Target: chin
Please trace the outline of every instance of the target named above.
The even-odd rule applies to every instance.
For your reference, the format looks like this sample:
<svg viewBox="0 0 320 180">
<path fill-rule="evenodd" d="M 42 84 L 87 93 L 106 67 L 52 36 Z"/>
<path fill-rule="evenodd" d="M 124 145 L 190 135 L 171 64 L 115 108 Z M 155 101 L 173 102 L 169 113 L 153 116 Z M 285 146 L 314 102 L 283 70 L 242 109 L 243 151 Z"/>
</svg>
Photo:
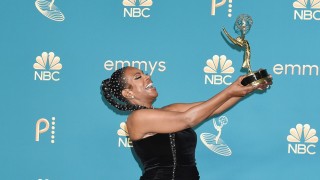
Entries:
<svg viewBox="0 0 320 180">
<path fill-rule="evenodd" d="M 156 98 L 158 97 L 158 93 L 156 92 L 157 93 L 151 94 L 151 97 Z"/>
<path fill-rule="evenodd" d="M 153 97 L 154 101 L 158 96 L 158 92 L 154 92 L 156 93 L 149 94 L 152 99 Z"/>
</svg>

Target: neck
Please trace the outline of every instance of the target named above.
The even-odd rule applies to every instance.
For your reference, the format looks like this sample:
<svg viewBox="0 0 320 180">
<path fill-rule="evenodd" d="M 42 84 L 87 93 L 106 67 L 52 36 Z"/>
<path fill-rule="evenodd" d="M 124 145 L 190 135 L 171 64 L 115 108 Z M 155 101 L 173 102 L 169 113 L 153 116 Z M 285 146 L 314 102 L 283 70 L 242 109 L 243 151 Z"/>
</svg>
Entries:
<svg viewBox="0 0 320 180">
<path fill-rule="evenodd" d="M 146 107 L 149 109 L 153 109 L 153 107 L 152 103 L 150 104 L 136 104 L 138 105 Z"/>
<path fill-rule="evenodd" d="M 134 99 L 129 102 L 135 105 L 138 105 L 143 106 L 150 109 L 153 109 L 153 104 L 152 106 L 153 102 L 142 102 Z"/>
</svg>

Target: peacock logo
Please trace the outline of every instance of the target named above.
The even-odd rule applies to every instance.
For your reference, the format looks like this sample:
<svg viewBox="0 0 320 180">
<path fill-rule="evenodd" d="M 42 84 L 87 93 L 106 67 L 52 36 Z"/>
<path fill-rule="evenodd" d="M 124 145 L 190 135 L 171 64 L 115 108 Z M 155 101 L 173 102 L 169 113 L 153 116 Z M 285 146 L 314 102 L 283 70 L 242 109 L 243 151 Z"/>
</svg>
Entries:
<svg viewBox="0 0 320 180">
<path fill-rule="evenodd" d="M 207 66 L 204 67 L 204 72 L 207 73 L 218 73 L 219 69 L 222 74 L 230 74 L 234 73 L 234 68 L 232 66 L 232 62 L 229 58 L 228 60 L 225 55 L 217 56 L 219 55 L 214 55 L 212 58 L 207 60 L 206 63 Z"/>
<path fill-rule="evenodd" d="M 62 64 L 60 62 L 60 57 L 58 56 L 54 56 L 56 55 L 52 52 L 46 53 L 48 52 L 43 52 L 41 56 L 37 56 L 36 59 L 36 63 L 34 63 L 33 68 L 36 70 L 34 76 L 34 80 L 42 80 L 47 81 L 54 80 L 52 81 L 57 81 L 61 80 L 57 77 L 59 74 L 59 70 L 63 69 L 62 68 Z"/>
<path fill-rule="evenodd" d="M 129 148 L 133 147 L 132 145 L 132 141 L 130 140 L 126 124 L 125 122 L 121 122 L 120 125 L 120 129 L 118 129 L 117 133 L 119 137 L 118 142 L 118 147 L 129 147 Z"/>
<path fill-rule="evenodd" d="M 320 0 L 309 0 L 311 1 L 305 0 L 298 0 L 294 2 L 293 5 L 294 8 L 307 8 L 307 6 L 310 6 L 311 9 L 320 9 Z"/>
<path fill-rule="evenodd" d="M 318 142 L 318 138 L 316 135 L 316 130 L 312 128 L 311 128 L 309 124 L 303 124 L 305 125 L 299 124 L 297 124 L 295 128 L 291 128 L 290 130 L 290 134 L 287 137 L 287 141 L 289 142 L 288 147 L 288 153 L 301 154 L 308 154 L 313 155 L 316 153 L 313 149 L 317 146 L 314 144 Z"/>
<path fill-rule="evenodd" d="M 39 12 L 48 18 L 54 21 L 56 21 L 60 22 L 65 20 L 65 18 L 63 14 L 58 7 L 54 5 L 54 1 L 56 0 L 51 0 L 51 2 L 50 2 L 47 0 L 36 0 L 35 3 L 35 5 Z"/>
<path fill-rule="evenodd" d="M 120 123 L 120 129 L 118 129 L 117 134 L 120 136 L 126 136 L 124 137 L 129 136 L 128 131 L 126 125 L 126 124 L 127 123 L 124 122 Z"/>
<path fill-rule="evenodd" d="M 37 56 L 36 59 L 36 63 L 34 63 L 33 67 L 35 68 L 33 69 L 44 70 L 49 66 L 49 69 L 52 70 L 61 70 L 62 68 L 62 64 L 60 62 L 60 57 L 58 56 L 54 56 L 56 55 L 52 52 L 46 53 L 48 52 L 43 52 L 41 56 Z"/>
<path fill-rule="evenodd" d="M 318 137 L 314 135 L 316 135 L 316 130 L 311 128 L 309 124 L 301 125 L 303 124 L 298 124 L 297 123 L 296 128 L 291 128 L 290 131 L 290 135 L 287 136 L 288 143 L 289 142 L 293 142 L 300 143 L 302 140 L 303 137 L 305 143 L 317 143 L 318 141 Z"/>
<path fill-rule="evenodd" d="M 220 85 L 222 84 L 229 85 L 231 84 L 231 81 L 228 80 L 232 77 L 231 74 L 233 74 L 235 70 L 234 69 L 232 66 L 232 61 L 229 59 L 224 55 L 218 56 L 219 55 L 215 55 L 211 58 L 213 59 L 209 59 L 206 61 L 206 65 L 203 70 L 206 74 L 205 75 L 205 84 L 209 84 Z"/>
<path fill-rule="evenodd" d="M 294 20 L 315 20 L 319 21 L 320 19 L 320 0 L 297 0 L 293 2 L 293 7 L 295 8 L 294 13 Z"/>
</svg>

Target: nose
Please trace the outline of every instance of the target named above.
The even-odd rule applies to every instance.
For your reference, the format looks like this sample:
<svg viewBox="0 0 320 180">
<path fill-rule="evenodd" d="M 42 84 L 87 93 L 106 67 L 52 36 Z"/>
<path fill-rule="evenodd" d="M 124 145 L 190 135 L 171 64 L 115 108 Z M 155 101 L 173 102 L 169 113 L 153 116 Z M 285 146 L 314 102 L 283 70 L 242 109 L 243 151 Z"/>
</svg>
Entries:
<svg viewBox="0 0 320 180">
<path fill-rule="evenodd" d="M 151 78 L 151 77 L 147 72 L 145 75 L 145 79 L 148 80 L 152 79 Z"/>
</svg>

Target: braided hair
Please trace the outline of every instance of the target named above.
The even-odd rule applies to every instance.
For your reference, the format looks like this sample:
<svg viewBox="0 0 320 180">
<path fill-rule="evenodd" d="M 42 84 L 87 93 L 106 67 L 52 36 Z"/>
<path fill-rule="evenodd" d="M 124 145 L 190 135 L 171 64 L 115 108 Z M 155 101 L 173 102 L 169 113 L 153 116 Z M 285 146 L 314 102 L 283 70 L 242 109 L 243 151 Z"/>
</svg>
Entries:
<svg viewBox="0 0 320 180">
<path fill-rule="evenodd" d="M 122 111 L 133 111 L 141 109 L 146 109 L 146 107 L 138 105 L 135 105 L 129 102 L 122 94 L 122 90 L 126 89 L 127 87 L 127 83 L 124 76 L 124 73 L 127 67 L 123 67 L 123 68 L 117 70 L 112 74 L 110 78 L 103 80 L 101 85 L 101 89 L 105 98 L 109 103 L 109 104 Z"/>
</svg>

